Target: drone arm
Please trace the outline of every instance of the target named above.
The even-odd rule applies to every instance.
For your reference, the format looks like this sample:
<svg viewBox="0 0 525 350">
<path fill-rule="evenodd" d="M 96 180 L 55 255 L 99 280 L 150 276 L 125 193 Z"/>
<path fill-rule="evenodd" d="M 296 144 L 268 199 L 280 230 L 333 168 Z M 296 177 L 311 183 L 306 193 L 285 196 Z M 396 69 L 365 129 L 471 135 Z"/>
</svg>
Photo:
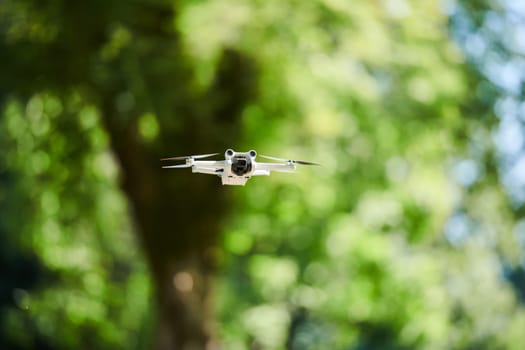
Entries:
<svg viewBox="0 0 525 350">
<path fill-rule="evenodd" d="M 193 162 L 192 171 L 194 173 L 198 173 L 211 174 L 220 175 L 223 173 L 225 166 L 225 162 L 223 161 L 195 161 Z"/>
<path fill-rule="evenodd" d="M 291 173 L 295 172 L 296 168 L 295 164 L 289 163 L 258 163 L 260 162 L 256 163 L 256 167 L 255 174 L 259 171 L 263 172 L 267 172 L 269 174 L 260 174 L 263 175 L 269 175 L 270 170 L 271 171 L 280 172 L 286 172 Z"/>
<path fill-rule="evenodd" d="M 270 170 L 261 169 L 257 169 L 253 172 L 252 176 L 269 176 L 270 174 Z"/>
<path fill-rule="evenodd" d="M 223 169 L 218 168 L 200 167 L 194 167 L 196 166 L 192 167 L 192 172 L 195 173 L 199 173 L 216 175 L 220 176 L 223 172 Z"/>
<path fill-rule="evenodd" d="M 201 161 L 195 160 L 192 164 L 194 168 L 201 168 L 220 169 L 224 169 L 226 165 L 225 166 L 225 161 Z"/>
</svg>

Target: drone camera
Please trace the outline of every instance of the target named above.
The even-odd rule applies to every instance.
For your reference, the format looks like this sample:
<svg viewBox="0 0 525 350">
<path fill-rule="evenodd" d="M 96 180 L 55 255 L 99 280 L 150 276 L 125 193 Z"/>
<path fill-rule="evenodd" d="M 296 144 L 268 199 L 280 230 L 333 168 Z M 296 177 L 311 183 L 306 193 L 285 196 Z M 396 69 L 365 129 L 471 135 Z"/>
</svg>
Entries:
<svg viewBox="0 0 525 350">
<path fill-rule="evenodd" d="M 226 149 L 225 156 L 226 158 L 230 158 L 234 155 L 234 151 L 232 149 L 228 149 L 227 151 Z"/>
<path fill-rule="evenodd" d="M 251 150 L 250 149 L 249 154 L 251 158 L 255 158 L 257 156 L 257 152 L 255 150 Z"/>
<path fill-rule="evenodd" d="M 252 162 L 251 157 L 248 157 L 244 154 L 237 154 L 232 158 L 232 162 L 231 169 L 232 173 L 238 176 L 243 176 L 251 172 L 252 168 Z"/>
</svg>

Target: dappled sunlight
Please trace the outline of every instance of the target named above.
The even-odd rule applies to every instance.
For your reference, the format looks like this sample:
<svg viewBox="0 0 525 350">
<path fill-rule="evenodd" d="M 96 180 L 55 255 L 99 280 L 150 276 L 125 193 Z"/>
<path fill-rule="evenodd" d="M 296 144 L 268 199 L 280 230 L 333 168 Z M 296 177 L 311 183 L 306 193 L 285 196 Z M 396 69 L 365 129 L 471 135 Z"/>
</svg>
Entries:
<svg viewBox="0 0 525 350">
<path fill-rule="evenodd" d="M 250 258 L 249 266 L 247 266 L 248 270 L 253 277 L 258 288 L 264 297 L 270 300 L 282 300 L 286 292 L 296 283 L 298 272 L 298 268 L 294 260 L 282 257 L 282 258 L 260 255 L 255 255 Z"/>
<path fill-rule="evenodd" d="M 188 272 L 184 271 L 183 271 L 176 273 L 173 277 L 173 284 L 174 286 L 179 292 L 184 293 L 189 293 L 193 290 L 194 282 L 192 275 Z"/>
<path fill-rule="evenodd" d="M 248 310 L 241 316 L 243 321 L 244 326 L 247 330 L 255 339 L 256 343 L 267 348 L 274 348 L 278 347 L 286 341 L 286 330 L 290 321 L 289 315 L 284 304 L 262 304 L 254 307 Z"/>
</svg>

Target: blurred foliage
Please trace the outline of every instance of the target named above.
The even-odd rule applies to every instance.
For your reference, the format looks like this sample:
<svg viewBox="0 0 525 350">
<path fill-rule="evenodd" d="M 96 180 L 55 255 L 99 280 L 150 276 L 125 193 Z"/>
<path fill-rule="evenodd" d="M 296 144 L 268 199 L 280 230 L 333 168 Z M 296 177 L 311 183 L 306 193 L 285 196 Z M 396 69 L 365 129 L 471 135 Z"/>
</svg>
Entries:
<svg viewBox="0 0 525 350">
<path fill-rule="evenodd" d="M 333 1 L 311 3 L 247 4 L 243 16 L 241 36 L 234 41 L 264 62 L 260 87 L 262 99 L 245 111 L 246 149 L 255 143 L 267 153 L 322 161 L 323 169 L 307 169 L 292 178 L 253 179 L 249 191 L 238 192 L 239 214 L 226 224 L 224 266 L 219 313 L 224 321 L 220 333 L 228 348 L 243 348 L 247 342 L 266 348 L 320 349 L 331 348 L 440 348 L 519 347 L 525 314 L 509 280 L 505 278 L 505 262 L 519 263 L 521 249 L 512 233 L 515 220 L 498 176 L 489 176 L 495 164 L 487 166 L 485 179 L 479 173 L 492 154 L 488 151 L 474 161 L 471 149 L 489 143 L 494 118 L 480 116 L 479 109 L 490 108 L 492 101 L 480 98 L 479 89 L 491 89 L 474 67 L 466 66 L 461 50 L 451 39 L 448 12 L 459 18 L 463 14 L 438 2 L 393 1 L 348 3 Z M 188 6 L 185 32 L 192 33 L 205 23 L 217 23 L 216 36 L 224 27 L 217 9 L 228 5 L 226 0 Z M 209 42 L 189 36 L 190 52 L 206 63 L 215 45 L 203 46 Z M 225 32 L 221 40 L 234 40 Z M 201 18 L 204 13 L 215 18 Z"/>
<path fill-rule="evenodd" d="M 502 2 L 379 1 L 274 1 L 190 0 L 179 2 L 173 27 L 180 32 L 185 54 L 194 67 L 189 96 L 206 90 L 213 84 L 223 49 L 232 48 L 256 60 L 259 72 L 257 98 L 242 111 L 242 141 L 232 136 L 232 147 L 271 155 L 319 161 L 322 168 L 302 168 L 298 175 L 275 174 L 268 178 L 252 178 L 245 188 L 230 188 L 236 207 L 225 220 L 216 297 L 216 333 L 225 349 L 297 349 L 520 348 L 524 340 L 525 316 L 523 301 L 523 208 L 504 176 L 510 171 L 498 150 L 496 132 L 501 126 L 492 106 L 506 106 L 502 86 L 485 74 L 482 58 L 473 59 L 477 39 L 462 40 L 470 35 L 493 39 L 495 56 L 522 58 L 497 43 L 509 29 L 493 34 L 483 30 L 483 19 L 513 11 Z M 100 108 L 80 90 L 61 89 L 36 79 L 37 92 L 14 94 L 2 84 L 0 131 L 0 236 L 3 240 L 2 311 L 0 322 L 3 346 L 13 348 L 146 348 L 151 340 L 150 281 L 128 211 L 127 201 L 118 187 L 119 170 L 100 119 Z M 108 30 L 93 57 L 72 56 L 76 61 L 64 68 L 64 80 L 81 81 L 85 75 L 111 87 L 113 76 L 107 66 L 85 63 L 90 57 L 106 62 L 126 62 L 120 74 L 134 91 L 147 89 L 139 74 L 134 50 L 150 44 L 146 38 L 136 41 L 123 19 L 124 3 L 99 4 L 103 17 L 115 18 L 111 28 L 97 28 L 97 16 L 86 13 L 87 37 L 72 38 L 75 24 L 60 16 L 60 0 L 46 12 L 29 1 L 0 3 L 2 48 L 55 42 L 74 52 L 83 52 L 84 39 L 94 41 L 99 30 Z M 166 95 L 164 90 L 138 94 L 122 93 L 116 105 L 119 110 L 139 109 L 138 134 L 146 143 L 156 141 L 167 122 L 151 112 L 153 99 Z M 520 107 L 523 99 L 520 84 L 511 97 Z M 212 105 L 230 97 L 218 93 L 209 97 Z M 56 62 L 35 62 L 36 67 L 47 64 L 55 68 Z M 83 69 L 99 67 L 88 74 Z"/>
<path fill-rule="evenodd" d="M 148 333 L 149 279 L 134 241 L 125 200 L 116 185 L 118 170 L 108 148 L 107 136 L 101 128 L 96 107 L 84 104 L 77 95 L 59 96 L 44 92 L 32 96 L 25 105 L 14 99 L 8 99 L 3 106 L 0 130 L 3 153 L 0 160 L 3 188 L 0 202 L 2 207 L 2 236 L 7 245 L 16 246 L 7 249 L 2 256 L 15 254 L 36 256 L 32 261 L 36 282 L 29 285 L 23 282 L 32 275 L 22 269 L 26 264 L 23 259 L 11 257 L 12 268 L 2 279 L 13 284 L 5 293 L 2 317 L 3 333 L 2 348 L 79 348 L 144 348 L 147 344 L 143 339 Z"/>
</svg>

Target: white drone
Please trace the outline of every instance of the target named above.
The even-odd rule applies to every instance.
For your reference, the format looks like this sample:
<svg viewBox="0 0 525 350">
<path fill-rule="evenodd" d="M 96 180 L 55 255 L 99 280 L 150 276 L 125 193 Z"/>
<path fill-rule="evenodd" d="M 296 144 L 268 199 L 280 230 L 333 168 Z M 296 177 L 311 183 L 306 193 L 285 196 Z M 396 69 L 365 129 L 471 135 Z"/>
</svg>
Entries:
<svg viewBox="0 0 525 350">
<path fill-rule="evenodd" d="M 229 148 L 225 153 L 225 160 L 196 160 L 214 156 L 220 153 L 164 158 L 160 161 L 179 160 L 185 160 L 185 164 L 181 164 L 164 166 L 161 168 L 192 168 L 192 173 L 200 173 L 218 175 L 221 179 L 223 185 L 240 185 L 244 186 L 252 176 L 269 175 L 271 171 L 292 173 L 296 171 L 296 164 L 309 165 L 319 165 L 321 164 L 311 162 L 295 160 L 291 160 L 261 155 L 260 157 L 272 160 L 278 161 L 278 163 L 274 163 L 256 162 L 257 152 L 253 150 L 246 152 L 236 152 Z"/>
</svg>

